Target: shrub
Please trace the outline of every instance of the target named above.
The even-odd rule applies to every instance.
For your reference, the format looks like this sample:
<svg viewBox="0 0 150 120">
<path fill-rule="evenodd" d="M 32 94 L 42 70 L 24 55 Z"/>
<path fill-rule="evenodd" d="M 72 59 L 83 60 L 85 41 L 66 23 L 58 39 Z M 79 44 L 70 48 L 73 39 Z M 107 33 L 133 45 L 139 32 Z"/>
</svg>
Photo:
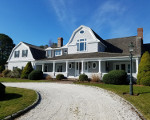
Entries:
<svg viewBox="0 0 150 120">
<path fill-rule="evenodd" d="M 146 51 L 142 56 L 141 61 L 139 65 L 137 79 L 137 84 L 142 84 L 143 83 L 142 80 L 145 80 L 144 77 L 150 76 L 150 55 L 148 51 Z"/>
<path fill-rule="evenodd" d="M 11 70 L 9 70 L 7 69 L 3 71 L 2 74 L 3 77 L 10 77 Z"/>
<path fill-rule="evenodd" d="M 49 75 L 48 75 L 44 78 L 47 80 L 51 80 L 53 78 Z"/>
<path fill-rule="evenodd" d="M 1 65 L 0 68 L 0 72 L 1 74 L 4 69 L 5 71 L 5 69 L 4 65 Z"/>
<path fill-rule="evenodd" d="M 38 70 L 34 70 L 28 75 L 28 79 L 33 80 L 39 80 L 43 78 L 43 72 Z"/>
<path fill-rule="evenodd" d="M 91 81 L 94 82 L 99 82 L 100 80 L 100 76 L 96 74 L 92 74 Z"/>
<path fill-rule="evenodd" d="M 146 86 L 150 86 L 150 76 L 148 76 L 141 79 L 141 84 Z"/>
<path fill-rule="evenodd" d="M 21 78 L 26 78 L 27 79 L 29 74 L 33 71 L 33 66 L 32 68 L 31 62 L 28 62 L 24 69 L 23 70 L 21 76 Z"/>
<path fill-rule="evenodd" d="M 106 84 L 114 84 L 118 85 L 122 84 L 126 84 L 127 73 L 123 70 L 113 70 L 109 72 L 109 73 L 104 75 L 103 78 L 103 82 Z"/>
<path fill-rule="evenodd" d="M 85 74 L 80 74 L 79 79 L 79 81 L 89 81 L 88 76 Z"/>
<path fill-rule="evenodd" d="M 64 79 L 64 75 L 62 74 L 57 74 L 56 77 L 57 80 L 61 80 Z"/>
<path fill-rule="evenodd" d="M 10 77 L 13 78 L 20 78 L 21 76 L 21 74 L 22 70 L 18 68 L 14 69 L 10 74 Z"/>
<path fill-rule="evenodd" d="M 4 86 L 1 82 L 0 84 L 0 100 L 2 100 L 4 98 L 5 94 L 5 84 Z"/>
</svg>

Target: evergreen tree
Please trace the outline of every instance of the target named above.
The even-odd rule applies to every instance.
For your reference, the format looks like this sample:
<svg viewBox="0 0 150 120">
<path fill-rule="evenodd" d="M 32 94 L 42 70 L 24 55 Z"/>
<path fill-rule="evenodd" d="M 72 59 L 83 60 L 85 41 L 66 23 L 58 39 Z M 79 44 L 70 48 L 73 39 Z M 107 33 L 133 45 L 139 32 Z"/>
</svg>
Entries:
<svg viewBox="0 0 150 120">
<path fill-rule="evenodd" d="M 0 64 L 3 68 L 12 50 L 15 45 L 14 43 L 13 45 L 13 40 L 8 36 L 4 34 L 0 34 Z"/>
<path fill-rule="evenodd" d="M 27 79 L 29 74 L 33 71 L 33 68 L 31 62 L 28 62 L 24 69 L 23 70 L 21 76 L 22 80 L 23 78 Z"/>
<path fill-rule="evenodd" d="M 137 82 L 138 84 L 142 84 L 143 82 L 141 81 L 145 79 L 143 78 L 150 76 L 150 55 L 148 51 L 146 51 L 142 56 L 141 61 L 139 65 L 137 78 Z"/>
</svg>

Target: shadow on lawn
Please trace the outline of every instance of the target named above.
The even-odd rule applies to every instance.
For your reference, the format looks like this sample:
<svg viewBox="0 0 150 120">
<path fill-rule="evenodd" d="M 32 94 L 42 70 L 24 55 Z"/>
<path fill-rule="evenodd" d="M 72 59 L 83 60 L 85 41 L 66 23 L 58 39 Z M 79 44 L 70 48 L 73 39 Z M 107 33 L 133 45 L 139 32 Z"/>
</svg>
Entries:
<svg viewBox="0 0 150 120">
<path fill-rule="evenodd" d="M 146 94 L 150 93 L 150 91 L 146 92 L 139 92 L 139 96 L 141 94 Z"/>
<path fill-rule="evenodd" d="M 22 95 L 14 93 L 6 93 L 4 99 L 0 100 L 1 101 L 3 101 L 15 99 L 22 97 Z"/>
</svg>

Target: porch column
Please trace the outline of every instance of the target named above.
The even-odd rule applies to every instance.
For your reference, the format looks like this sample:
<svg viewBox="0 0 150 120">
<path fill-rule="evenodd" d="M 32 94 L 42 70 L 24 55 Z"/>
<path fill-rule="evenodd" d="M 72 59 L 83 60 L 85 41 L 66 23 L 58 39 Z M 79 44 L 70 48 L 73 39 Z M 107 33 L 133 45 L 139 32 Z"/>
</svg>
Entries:
<svg viewBox="0 0 150 120">
<path fill-rule="evenodd" d="M 68 77 L 68 61 L 66 61 L 66 77 Z"/>
<path fill-rule="evenodd" d="M 84 61 L 82 61 L 82 63 L 81 74 L 85 73 L 84 72 Z"/>
<path fill-rule="evenodd" d="M 137 57 L 136 62 L 136 74 L 138 74 L 138 70 L 139 60 Z"/>
<path fill-rule="evenodd" d="M 42 70 L 44 73 L 44 62 L 42 65 Z"/>
<path fill-rule="evenodd" d="M 55 61 L 53 61 L 53 71 L 55 77 Z"/>
<path fill-rule="evenodd" d="M 101 73 L 101 60 L 99 60 L 99 73 Z"/>
</svg>

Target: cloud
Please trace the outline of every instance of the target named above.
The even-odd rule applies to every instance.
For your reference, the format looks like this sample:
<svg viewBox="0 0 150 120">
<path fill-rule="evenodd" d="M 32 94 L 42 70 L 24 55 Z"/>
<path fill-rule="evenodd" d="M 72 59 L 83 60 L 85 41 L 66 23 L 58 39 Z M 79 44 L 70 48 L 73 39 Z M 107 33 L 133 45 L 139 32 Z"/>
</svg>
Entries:
<svg viewBox="0 0 150 120">
<path fill-rule="evenodd" d="M 127 33 L 127 31 L 130 31 L 130 26 L 126 26 L 126 24 L 129 22 L 125 20 L 123 16 L 125 16 L 126 12 L 127 9 L 125 5 L 124 6 L 121 2 L 111 1 L 107 1 L 103 3 L 99 5 L 99 6 L 95 11 L 88 23 L 92 28 L 98 32 L 101 32 L 107 30 L 106 32 L 110 33 L 109 37 L 114 37 L 114 33 L 119 32 L 117 33 L 121 33 L 120 36 L 122 35 L 124 36 L 123 32 L 124 33 Z"/>
<path fill-rule="evenodd" d="M 67 1 L 63 0 L 49 0 L 49 1 L 51 5 L 54 10 L 54 13 L 55 11 L 57 18 L 58 16 L 58 20 L 65 29 L 66 27 L 69 28 L 73 27 L 75 25 L 76 19 L 72 14 L 73 10 L 72 12 L 72 8 L 71 10 L 69 6 L 73 3 L 72 2 L 65 0 Z"/>
</svg>

